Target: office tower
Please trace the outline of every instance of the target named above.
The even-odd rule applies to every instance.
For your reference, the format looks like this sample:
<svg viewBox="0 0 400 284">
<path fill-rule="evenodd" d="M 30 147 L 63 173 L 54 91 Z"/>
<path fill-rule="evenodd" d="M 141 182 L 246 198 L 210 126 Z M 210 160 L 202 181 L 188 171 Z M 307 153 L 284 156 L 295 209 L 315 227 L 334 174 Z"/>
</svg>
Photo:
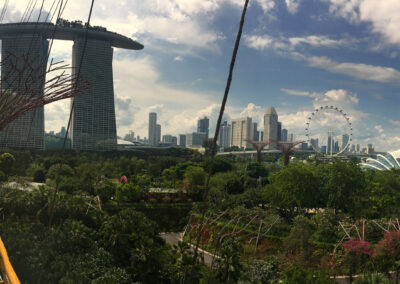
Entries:
<svg viewBox="0 0 400 284">
<path fill-rule="evenodd" d="M 303 150 L 308 150 L 308 143 L 306 142 L 302 142 L 300 146 L 300 149 Z"/>
<path fill-rule="evenodd" d="M 226 122 L 228 121 L 224 121 L 221 125 L 220 128 L 218 140 L 218 145 L 221 147 L 226 148 L 230 146 L 230 131 L 231 125 Z"/>
<path fill-rule="evenodd" d="M 77 73 L 80 66 L 80 75 L 85 78 L 91 83 L 90 87 L 81 94 L 71 100 L 71 108 L 73 105 L 73 113 L 71 127 L 71 145 L 74 150 L 93 150 L 104 151 L 116 149 L 117 144 L 114 99 L 113 76 L 112 68 L 113 50 L 110 42 L 88 38 L 87 42 L 83 37 L 75 39 L 73 47 L 72 62 L 73 72 Z"/>
<path fill-rule="evenodd" d="M 277 139 L 278 141 L 282 141 L 282 137 L 281 134 L 282 136 L 281 130 L 282 132 L 282 123 L 278 121 L 277 128 L 277 132 L 278 136 Z"/>
<path fill-rule="evenodd" d="M 32 30 L 31 34 L 24 33 L 22 34 L 10 34 L 2 37 L 2 64 L 1 71 L 2 83 L 1 87 L 3 91 L 7 89 L 21 94 L 25 88 L 25 83 L 32 84 L 32 82 L 28 82 L 29 78 L 29 71 L 38 69 L 38 76 L 45 73 L 46 67 L 46 60 L 48 48 L 48 41 L 40 34 L 35 34 Z M 19 117 L 7 125 L 0 133 L 0 148 L 5 148 L 9 147 L 16 148 L 28 148 L 44 150 L 44 108 L 40 107 Z M 44 82 L 45 78 L 36 83 L 38 89 Z M 27 70 L 18 75 L 15 71 L 15 67 L 19 70 Z M 43 87 L 42 91 L 38 93 L 38 96 L 43 96 Z M 18 58 L 18 62 L 9 55 L 16 56 L 13 58 Z M 29 68 L 24 67 L 29 64 Z M 7 80 L 2 79 L 7 77 Z M 22 59 L 24 55 L 26 58 Z"/>
<path fill-rule="evenodd" d="M 264 141 L 274 141 L 278 140 L 278 116 L 276 111 L 274 107 L 269 107 L 266 112 L 264 116 Z M 268 149 L 276 149 L 276 144 L 270 144 L 265 147 Z"/>
<path fill-rule="evenodd" d="M 161 126 L 162 125 L 158 124 L 156 126 L 156 137 L 157 145 L 160 141 L 161 143 Z"/>
<path fill-rule="evenodd" d="M 155 112 L 151 112 L 150 114 L 149 112 L 149 125 L 148 130 L 149 144 L 153 146 L 157 145 L 158 141 L 157 140 L 157 115 Z"/>
<path fill-rule="evenodd" d="M 173 145 L 177 145 L 177 138 L 176 136 L 172 136 L 172 135 L 167 134 L 162 136 L 162 143 L 165 143 Z"/>
<path fill-rule="evenodd" d="M 351 147 L 351 152 L 355 152 L 356 149 L 354 148 L 356 148 L 354 144 L 352 144 Z"/>
<path fill-rule="evenodd" d="M 259 139 L 260 137 L 259 141 L 264 141 L 264 131 L 260 131 L 260 136 Z"/>
<path fill-rule="evenodd" d="M 328 131 L 328 136 L 327 147 L 327 151 L 326 153 L 331 155 L 335 152 L 334 149 L 335 144 L 334 144 L 335 142 L 333 138 L 333 133 L 332 131 Z"/>
<path fill-rule="evenodd" d="M 286 129 L 282 129 L 281 134 L 281 140 L 283 141 L 287 141 L 288 139 L 288 130 Z"/>
<path fill-rule="evenodd" d="M 63 125 L 63 127 L 61 127 L 60 134 L 59 136 L 64 138 L 66 134 L 66 129 Z"/>
<path fill-rule="evenodd" d="M 294 134 L 290 133 L 289 132 L 287 141 L 290 142 L 294 142 Z"/>
<path fill-rule="evenodd" d="M 206 133 L 207 135 L 207 140 L 209 136 L 209 118 L 205 116 L 204 118 L 198 120 L 197 127 L 197 132 L 200 133 Z"/>
<path fill-rule="evenodd" d="M 374 152 L 374 148 L 372 144 L 368 144 L 366 148 L 366 154 L 373 154 Z"/>
<path fill-rule="evenodd" d="M 136 141 L 135 140 L 135 133 L 131 130 L 130 129 L 129 133 L 126 134 L 124 138 L 124 140 L 132 142 Z"/>
<path fill-rule="evenodd" d="M 360 144 L 357 144 L 356 149 L 357 152 L 360 152 Z"/>
<path fill-rule="evenodd" d="M 186 146 L 189 147 L 202 147 L 204 142 L 204 141 L 208 139 L 206 133 L 204 133 L 192 132 L 194 133 L 186 134 Z"/>
<path fill-rule="evenodd" d="M 318 149 L 319 147 L 319 139 L 317 138 L 313 139 L 315 138 L 312 138 L 310 139 L 310 143 L 314 148 Z"/>
<path fill-rule="evenodd" d="M 343 150 L 346 146 L 349 141 L 349 135 L 347 134 L 343 134 L 342 137 L 342 141 L 341 150 Z"/>
<path fill-rule="evenodd" d="M 255 121 L 253 124 L 252 133 L 253 131 L 253 136 L 252 140 L 257 141 L 259 141 L 259 131 L 257 129 L 258 125 Z"/>
<path fill-rule="evenodd" d="M 339 152 L 340 148 L 339 150 L 339 141 L 335 141 L 334 144 L 334 152 L 337 152 L 335 153 Z"/>
<path fill-rule="evenodd" d="M 231 123 L 231 130 L 230 145 L 232 146 L 236 146 L 240 148 L 248 148 L 252 145 L 245 140 L 251 140 L 252 136 L 252 130 L 253 126 L 252 122 L 252 118 L 246 117 L 247 118 L 243 118 L 233 119 Z"/>
<path fill-rule="evenodd" d="M 178 145 L 181 146 L 186 146 L 186 134 L 179 134 L 179 140 Z"/>
</svg>

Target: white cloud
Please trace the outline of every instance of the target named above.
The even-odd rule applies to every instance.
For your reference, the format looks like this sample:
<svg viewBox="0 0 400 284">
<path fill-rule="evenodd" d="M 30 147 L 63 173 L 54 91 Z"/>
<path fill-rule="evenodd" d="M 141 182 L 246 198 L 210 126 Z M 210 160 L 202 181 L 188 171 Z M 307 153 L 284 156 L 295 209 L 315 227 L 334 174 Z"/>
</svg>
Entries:
<svg viewBox="0 0 400 284">
<path fill-rule="evenodd" d="M 239 117 L 234 117 L 237 118 L 250 117 L 254 120 L 252 121 L 258 123 L 258 127 L 262 126 L 263 125 L 264 115 L 266 111 L 266 108 L 264 107 L 258 106 L 253 103 L 250 103 L 240 112 Z"/>
<path fill-rule="evenodd" d="M 348 20 L 352 23 L 359 23 L 363 22 L 370 23 L 372 31 L 383 36 L 386 42 L 393 44 L 400 45 L 400 35 L 398 31 L 400 30 L 400 1 L 396 0 L 387 0 L 383 1 L 373 0 L 325 0 L 330 2 L 330 9 L 331 13 L 344 18 Z"/>
<path fill-rule="evenodd" d="M 396 120 L 389 120 L 390 123 L 397 126 L 400 126 L 400 121 Z"/>
<path fill-rule="evenodd" d="M 287 94 L 297 96 L 304 96 L 313 98 L 319 95 L 320 94 L 312 92 L 296 90 L 281 88 L 281 91 L 285 92 Z"/>
<path fill-rule="evenodd" d="M 296 13 L 300 4 L 301 0 L 285 0 L 286 5 L 289 12 L 289 13 L 294 14 Z"/>
<path fill-rule="evenodd" d="M 275 6 L 275 2 L 272 0 L 257 0 L 258 3 L 261 7 L 264 13 L 266 13 L 273 9 Z"/>
<path fill-rule="evenodd" d="M 400 82 L 400 72 L 393 68 L 381 66 L 377 66 L 360 63 L 336 62 L 326 57 L 317 57 L 315 56 L 307 59 L 309 66 L 321 68 L 330 72 L 347 75 L 348 76 L 363 80 L 367 80 L 385 83 L 391 82 L 398 83 Z"/>
</svg>

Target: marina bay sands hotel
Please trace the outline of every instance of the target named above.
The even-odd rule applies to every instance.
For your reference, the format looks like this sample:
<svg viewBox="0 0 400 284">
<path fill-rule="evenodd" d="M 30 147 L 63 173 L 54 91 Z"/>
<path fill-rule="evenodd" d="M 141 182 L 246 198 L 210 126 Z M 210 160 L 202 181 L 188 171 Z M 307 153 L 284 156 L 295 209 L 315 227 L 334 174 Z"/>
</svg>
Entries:
<svg viewBox="0 0 400 284">
<path fill-rule="evenodd" d="M 14 56 L 29 56 L 28 60 L 34 65 L 46 67 L 46 62 L 49 45 L 49 39 L 73 41 L 72 60 L 72 72 L 78 72 L 77 67 L 81 67 L 79 75 L 89 81 L 90 87 L 76 97 L 71 99 L 71 106 L 74 106 L 72 115 L 70 135 L 72 149 L 84 151 L 88 150 L 105 151 L 116 149 L 117 143 L 113 80 L 112 62 L 113 58 L 113 47 L 134 50 L 141 50 L 144 46 L 129 38 L 113 32 L 108 31 L 102 27 L 90 27 L 86 32 L 86 27 L 80 22 L 71 22 L 61 19 L 56 25 L 49 23 L 13 23 L 0 25 L 0 38 L 2 42 L 2 60 L 11 52 Z M 17 148 L 44 149 L 44 110 L 42 106 L 18 118 L 9 124 L 0 134 L 0 148 Z M 10 71 L 3 67 L 0 72 L 3 79 Z M 12 89 L 12 85 L 7 87 Z"/>
</svg>

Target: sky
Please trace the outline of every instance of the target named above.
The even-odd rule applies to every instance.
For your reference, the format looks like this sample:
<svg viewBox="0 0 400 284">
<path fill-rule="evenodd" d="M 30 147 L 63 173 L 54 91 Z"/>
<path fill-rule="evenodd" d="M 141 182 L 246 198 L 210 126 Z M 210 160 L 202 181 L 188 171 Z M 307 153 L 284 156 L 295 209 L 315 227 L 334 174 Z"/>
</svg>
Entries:
<svg viewBox="0 0 400 284">
<path fill-rule="evenodd" d="M 400 0 L 250 0 L 224 119 L 228 119 L 250 116 L 259 126 L 263 124 L 263 115 L 269 106 L 274 106 L 283 125 L 298 140 L 304 139 L 307 119 L 313 111 L 320 106 L 331 105 L 343 110 L 349 116 L 353 130 L 353 142 L 362 146 L 372 143 L 377 151 L 388 151 L 400 149 L 400 32 Z M 174 135 L 196 131 L 197 120 L 205 115 L 210 117 L 210 132 L 213 133 L 223 94 L 244 0 L 148 0 L 144 1 L 124 0 L 101 0 L 94 3 L 91 25 L 98 25 L 132 38 L 143 44 L 145 49 L 138 51 L 114 49 L 113 69 L 117 126 L 117 134 L 122 137 L 131 130 L 142 137 L 148 136 L 148 112 L 156 111 L 158 122 L 162 127 L 162 134 Z M 66 100 L 45 106 L 45 129 L 57 132 L 67 124 L 70 102 Z M 69 0 L 62 16 L 64 19 L 87 21 L 91 1 Z M 29 0 L 13 0 L 9 5 L 3 22 L 19 22 Z M 67 41 L 55 41 L 52 51 L 52 57 L 71 63 L 72 43 Z M 325 133 L 331 128 L 334 120 L 316 119 L 319 131 Z M 44 10 L 53 15 L 55 10 L 50 10 L 53 0 L 44 0 Z M 37 17 L 40 1 L 31 17 Z M 349 132 L 345 125 L 340 131 Z"/>
</svg>

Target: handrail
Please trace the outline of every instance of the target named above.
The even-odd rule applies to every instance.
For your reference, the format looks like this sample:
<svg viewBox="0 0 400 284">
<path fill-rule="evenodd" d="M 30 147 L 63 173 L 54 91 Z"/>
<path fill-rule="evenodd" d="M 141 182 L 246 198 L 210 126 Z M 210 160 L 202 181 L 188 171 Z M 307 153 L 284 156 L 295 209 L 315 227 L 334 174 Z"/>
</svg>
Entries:
<svg viewBox="0 0 400 284">
<path fill-rule="evenodd" d="M 0 265 L 1 273 L 4 283 L 11 284 L 20 284 L 20 282 L 9 260 L 8 256 L 7 251 L 1 238 L 0 239 L 0 257 L 1 257 L 0 261 Z"/>
</svg>

